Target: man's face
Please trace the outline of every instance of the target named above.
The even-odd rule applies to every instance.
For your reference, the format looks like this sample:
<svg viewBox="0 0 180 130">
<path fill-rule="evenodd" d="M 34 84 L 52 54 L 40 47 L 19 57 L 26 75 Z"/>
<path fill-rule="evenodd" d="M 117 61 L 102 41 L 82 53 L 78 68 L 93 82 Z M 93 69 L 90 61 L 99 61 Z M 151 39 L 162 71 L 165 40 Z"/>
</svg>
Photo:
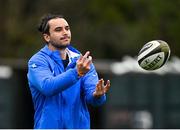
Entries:
<svg viewBox="0 0 180 130">
<path fill-rule="evenodd" d="M 63 49 L 61 48 L 65 48 L 70 44 L 71 38 L 71 33 L 70 28 L 66 20 L 62 18 L 54 18 L 56 19 L 52 19 L 48 22 L 49 24 L 49 35 L 45 35 L 48 37 L 44 39 L 50 44 L 56 48 Z"/>
</svg>

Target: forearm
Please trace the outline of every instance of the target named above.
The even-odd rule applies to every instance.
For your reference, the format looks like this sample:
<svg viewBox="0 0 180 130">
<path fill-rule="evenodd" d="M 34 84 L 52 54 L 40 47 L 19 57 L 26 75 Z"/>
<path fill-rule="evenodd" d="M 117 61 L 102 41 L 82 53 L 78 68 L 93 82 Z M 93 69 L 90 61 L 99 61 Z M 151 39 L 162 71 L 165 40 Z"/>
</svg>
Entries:
<svg viewBox="0 0 180 130">
<path fill-rule="evenodd" d="M 55 76 L 49 76 L 41 74 L 33 74 L 32 72 L 31 76 L 31 80 L 33 83 L 33 84 L 43 95 L 48 96 L 52 96 L 68 88 L 74 84 L 78 81 L 78 77 L 76 69 L 69 69 L 69 70 L 54 77 Z"/>
<path fill-rule="evenodd" d="M 105 94 L 99 97 L 98 98 L 93 96 L 93 94 L 86 96 L 86 99 L 87 103 L 92 105 L 93 106 L 99 106 L 105 103 L 106 99 L 106 95 Z"/>
</svg>

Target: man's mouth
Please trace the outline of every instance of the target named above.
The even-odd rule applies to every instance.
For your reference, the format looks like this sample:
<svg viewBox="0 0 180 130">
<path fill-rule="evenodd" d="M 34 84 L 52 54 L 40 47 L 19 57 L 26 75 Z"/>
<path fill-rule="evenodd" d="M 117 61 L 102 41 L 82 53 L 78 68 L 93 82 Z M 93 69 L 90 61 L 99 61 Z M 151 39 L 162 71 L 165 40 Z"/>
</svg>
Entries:
<svg viewBox="0 0 180 130">
<path fill-rule="evenodd" d="M 65 37 L 61 37 L 60 40 L 67 40 L 71 38 L 68 36 L 63 36 Z"/>
</svg>

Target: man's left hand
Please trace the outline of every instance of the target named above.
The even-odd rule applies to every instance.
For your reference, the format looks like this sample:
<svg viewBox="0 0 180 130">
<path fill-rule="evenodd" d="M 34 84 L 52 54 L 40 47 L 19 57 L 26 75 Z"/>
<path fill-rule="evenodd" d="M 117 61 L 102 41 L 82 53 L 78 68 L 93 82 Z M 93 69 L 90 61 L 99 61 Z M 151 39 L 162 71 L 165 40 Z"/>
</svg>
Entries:
<svg viewBox="0 0 180 130">
<path fill-rule="evenodd" d="M 100 79 L 96 86 L 96 88 L 93 94 L 93 96 L 97 98 L 105 94 L 105 92 L 106 94 L 109 89 L 110 87 L 110 82 L 108 79 L 106 85 L 104 84 L 104 80 L 102 79 Z"/>
</svg>

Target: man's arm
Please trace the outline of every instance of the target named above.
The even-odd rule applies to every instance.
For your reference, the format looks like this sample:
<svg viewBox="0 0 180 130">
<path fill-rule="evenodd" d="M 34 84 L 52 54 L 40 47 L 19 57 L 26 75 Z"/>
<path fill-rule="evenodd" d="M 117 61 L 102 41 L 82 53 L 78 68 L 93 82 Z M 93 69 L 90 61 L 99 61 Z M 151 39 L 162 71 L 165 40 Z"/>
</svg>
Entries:
<svg viewBox="0 0 180 130">
<path fill-rule="evenodd" d="M 88 103 L 94 106 L 98 106 L 103 104 L 106 100 L 106 96 L 105 93 L 109 90 L 110 86 L 110 80 L 109 82 L 108 80 L 106 85 L 104 85 L 104 81 L 103 79 L 99 80 L 98 81 L 98 76 L 94 66 L 95 65 L 91 64 L 91 69 L 83 78 L 83 89 L 85 98 L 87 102 Z"/>
<path fill-rule="evenodd" d="M 28 64 L 28 79 L 31 85 L 35 87 L 43 94 L 47 96 L 52 96 L 68 88 L 77 82 L 79 78 L 80 77 L 86 74 L 90 69 L 91 58 L 86 58 L 89 56 L 89 52 L 85 52 L 87 53 L 85 55 L 80 57 L 80 58 L 77 62 L 77 64 L 75 68 L 67 70 L 67 71 L 56 76 L 53 76 L 53 74 L 50 69 L 47 62 L 42 57 L 38 59 L 34 60 L 30 60 L 30 61 Z"/>
<path fill-rule="evenodd" d="M 76 68 L 72 69 L 69 70 L 63 73 L 56 76 L 53 76 L 53 74 L 47 64 L 46 64 L 42 62 L 37 62 L 38 61 L 34 62 L 29 62 L 28 69 L 29 67 L 28 74 L 28 79 L 31 85 L 35 87 L 37 89 L 43 94 L 47 96 L 52 96 L 66 89 L 78 81 L 78 74 Z"/>
</svg>

